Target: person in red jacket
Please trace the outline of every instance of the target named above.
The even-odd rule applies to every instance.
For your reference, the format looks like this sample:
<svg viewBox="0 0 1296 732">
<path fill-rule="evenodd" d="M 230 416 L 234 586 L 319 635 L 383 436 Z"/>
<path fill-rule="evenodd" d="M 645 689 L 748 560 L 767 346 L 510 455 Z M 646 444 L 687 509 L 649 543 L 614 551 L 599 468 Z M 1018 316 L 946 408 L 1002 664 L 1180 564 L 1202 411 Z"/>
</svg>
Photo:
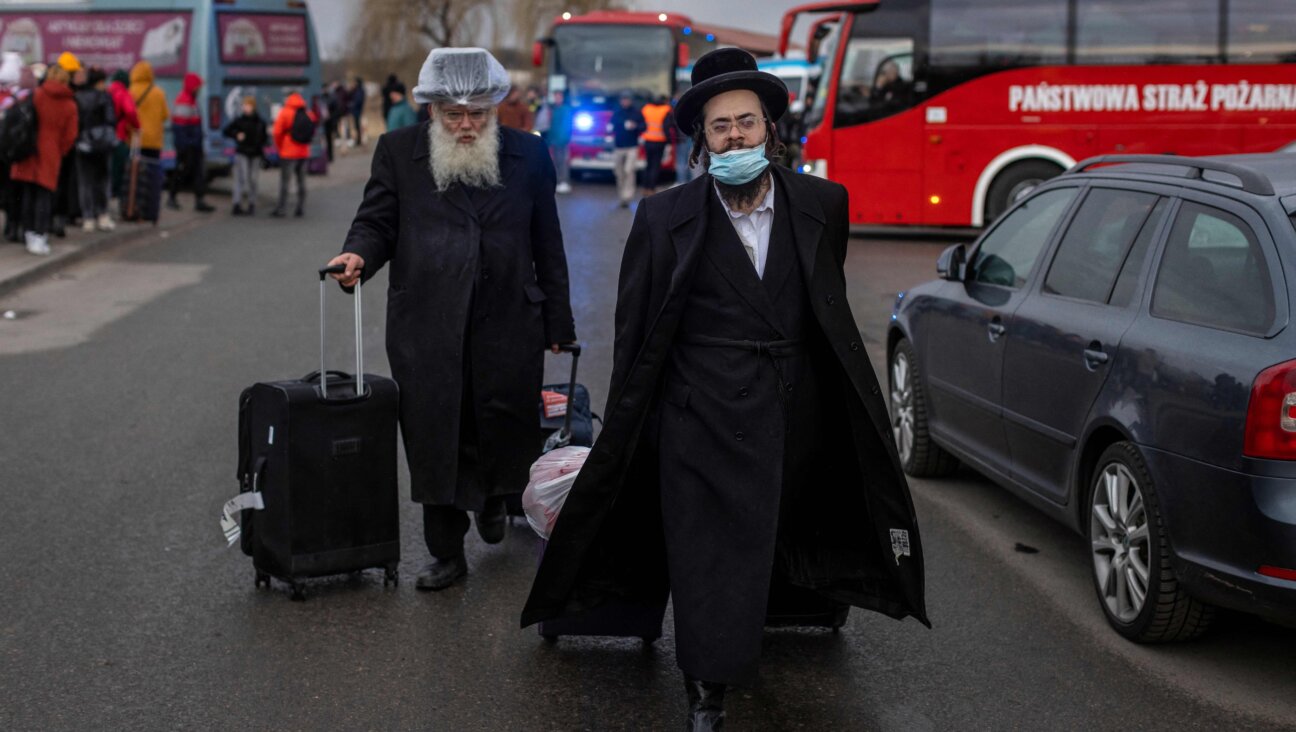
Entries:
<svg viewBox="0 0 1296 732">
<path fill-rule="evenodd" d="M 140 126 L 135 102 L 129 90 L 129 76 L 127 70 L 119 69 L 111 77 L 111 83 L 109 87 L 109 94 L 113 102 L 116 122 L 116 132 L 118 143 L 113 152 L 111 174 L 112 194 L 114 198 L 121 198 L 125 167 L 128 161 L 131 137 Z"/>
<path fill-rule="evenodd" d="M 74 145 L 78 134 L 78 110 L 69 84 L 71 72 L 79 68 L 79 62 L 70 54 L 62 54 L 58 63 L 49 67 L 45 80 L 33 94 L 37 121 L 36 151 L 31 156 L 12 164 L 10 173 L 12 181 L 23 185 L 23 221 L 26 232 L 26 248 L 31 254 L 49 255 L 48 234 L 51 225 L 53 195 L 58 185 L 61 161 Z"/>
<path fill-rule="evenodd" d="M 300 94 L 293 92 L 287 98 L 275 120 L 272 134 L 274 145 L 279 154 L 280 184 L 278 204 L 270 215 L 277 217 L 284 216 L 287 202 L 290 177 L 295 176 L 297 181 L 297 204 L 294 215 L 300 218 L 304 213 L 306 162 L 310 155 L 310 139 L 318 122 L 318 115 L 308 109 Z M 303 123 L 296 124 L 299 110 L 310 123 L 308 132 Z"/>
<path fill-rule="evenodd" d="M 213 211 L 214 207 L 204 202 L 206 184 L 205 165 L 204 136 L 200 107 L 196 96 L 204 81 L 197 73 L 189 72 L 184 77 L 182 90 L 177 96 L 172 110 L 172 137 L 176 153 L 177 168 L 173 171 L 167 206 L 178 211 L 180 206 L 176 197 L 181 183 L 186 179 L 191 180 L 195 196 L 195 210 L 204 213 Z"/>
</svg>

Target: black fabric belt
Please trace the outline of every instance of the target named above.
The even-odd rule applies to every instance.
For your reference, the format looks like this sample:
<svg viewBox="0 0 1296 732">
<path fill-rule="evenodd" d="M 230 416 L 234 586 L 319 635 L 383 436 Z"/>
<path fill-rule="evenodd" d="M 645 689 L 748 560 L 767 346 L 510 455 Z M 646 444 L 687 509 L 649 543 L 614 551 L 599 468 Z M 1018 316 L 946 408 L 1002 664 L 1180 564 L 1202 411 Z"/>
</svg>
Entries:
<svg viewBox="0 0 1296 732">
<path fill-rule="evenodd" d="M 679 343 L 693 346 L 717 348 L 728 348 L 747 351 L 768 359 L 776 374 L 778 393 L 786 417 L 791 388 L 779 360 L 807 353 L 803 340 L 796 339 L 763 341 L 721 338 L 702 334 L 683 334 L 678 339 Z"/>
</svg>

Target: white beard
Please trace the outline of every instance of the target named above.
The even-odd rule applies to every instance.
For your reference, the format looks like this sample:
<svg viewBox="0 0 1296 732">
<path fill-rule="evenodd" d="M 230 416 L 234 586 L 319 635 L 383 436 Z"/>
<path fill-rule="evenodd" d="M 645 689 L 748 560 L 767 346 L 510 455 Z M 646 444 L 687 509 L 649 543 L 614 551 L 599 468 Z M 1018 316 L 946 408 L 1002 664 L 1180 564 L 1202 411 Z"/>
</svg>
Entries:
<svg viewBox="0 0 1296 732">
<path fill-rule="evenodd" d="M 447 131 L 440 121 L 434 119 L 429 126 L 429 167 L 438 190 L 444 192 L 456 182 L 466 187 L 487 188 L 500 186 L 498 125 L 495 116 L 491 115 L 476 140 L 469 144 L 459 143 L 454 134 Z"/>
</svg>

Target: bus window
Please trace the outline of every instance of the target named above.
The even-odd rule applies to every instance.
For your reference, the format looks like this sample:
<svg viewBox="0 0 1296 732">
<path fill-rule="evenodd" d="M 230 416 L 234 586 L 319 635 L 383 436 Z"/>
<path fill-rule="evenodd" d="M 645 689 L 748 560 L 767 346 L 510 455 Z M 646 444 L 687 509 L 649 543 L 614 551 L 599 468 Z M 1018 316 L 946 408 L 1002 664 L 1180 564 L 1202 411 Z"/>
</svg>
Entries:
<svg viewBox="0 0 1296 732">
<path fill-rule="evenodd" d="M 1227 57 L 1229 63 L 1259 64 L 1264 63 L 1296 63 L 1296 6 L 1275 2 L 1271 0 L 1231 0 L 1228 6 L 1228 22 Z"/>
<path fill-rule="evenodd" d="M 818 58 L 824 70 L 814 86 L 813 98 L 810 102 L 810 107 L 806 113 L 804 121 L 804 128 L 808 130 L 818 126 L 823 120 L 828 103 L 830 88 L 829 70 L 835 58 L 836 44 L 839 32 L 840 24 L 831 28 L 820 44 Z"/>
<path fill-rule="evenodd" d="M 1087 0 L 1076 5 L 1076 62 L 1082 64 L 1182 64 L 1219 62 L 1220 58 L 1220 3 L 1216 0 L 1145 0 L 1137 4 L 1119 0 Z"/>
<path fill-rule="evenodd" d="M 1010 67 L 1066 63 L 1068 0 L 1010 0 L 988 3 L 983 0 L 934 0 L 932 4 L 930 57 L 933 67 Z"/>
<path fill-rule="evenodd" d="M 913 39 L 879 38 L 852 38 L 847 46 L 840 76 L 838 102 L 835 115 L 835 126 L 839 127 L 853 125 L 885 118 L 912 107 L 914 102 L 913 58 Z"/>
</svg>

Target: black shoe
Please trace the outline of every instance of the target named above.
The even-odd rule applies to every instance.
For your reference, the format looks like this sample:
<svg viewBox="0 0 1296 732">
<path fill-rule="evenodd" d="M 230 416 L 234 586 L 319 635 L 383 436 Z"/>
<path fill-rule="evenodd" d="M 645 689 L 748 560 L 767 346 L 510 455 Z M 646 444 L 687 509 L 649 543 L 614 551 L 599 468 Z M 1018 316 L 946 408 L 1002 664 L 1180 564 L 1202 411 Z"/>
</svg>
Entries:
<svg viewBox="0 0 1296 732">
<path fill-rule="evenodd" d="M 416 589 L 423 591 L 437 591 L 446 589 L 465 577 L 467 573 L 467 567 L 465 558 L 461 556 L 456 558 L 443 560 L 439 559 L 434 559 L 417 578 Z"/>
<path fill-rule="evenodd" d="M 181 207 L 177 199 L 173 197 L 169 197 L 166 203 L 167 208 L 174 210 L 181 210 Z"/>
<path fill-rule="evenodd" d="M 486 544 L 497 544 L 503 541 L 506 535 L 508 526 L 507 511 L 507 505 L 503 498 L 491 498 L 486 501 L 483 510 L 475 514 L 475 521 L 478 534 Z"/>
<path fill-rule="evenodd" d="M 201 213 L 209 213 L 215 211 L 215 208 L 204 201 L 200 199 L 195 204 L 194 210 Z"/>
<path fill-rule="evenodd" d="M 283 209 L 277 207 L 269 214 L 273 217 L 280 218 L 285 216 Z"/>
<path fill-rule="evenodd" d="M 245 213 L 249 216 L 255 215 L 255 204 L 249 204 Z"/>
<path fill-rule="evenodd" d="M 295 210 L 294 217 L 300 218 L 304 216 L 304 211 L 302 207 L 298 206 Z"/>
<path fill-rule="evenodd" d="M 232 215 L 237 216 L 244 216 L 250 214 L 240 204 L 234 204 L 232 211 Z"/>
<path fill-rule="evenodd" d="M 723 706 L 726 685 L 701 681 L 686 677 L 685 686 L 689 701 L 689 715 L 685 729 L 691 732 L 707 732 L 722 730 L 725 717 Z"/>
</svg>

